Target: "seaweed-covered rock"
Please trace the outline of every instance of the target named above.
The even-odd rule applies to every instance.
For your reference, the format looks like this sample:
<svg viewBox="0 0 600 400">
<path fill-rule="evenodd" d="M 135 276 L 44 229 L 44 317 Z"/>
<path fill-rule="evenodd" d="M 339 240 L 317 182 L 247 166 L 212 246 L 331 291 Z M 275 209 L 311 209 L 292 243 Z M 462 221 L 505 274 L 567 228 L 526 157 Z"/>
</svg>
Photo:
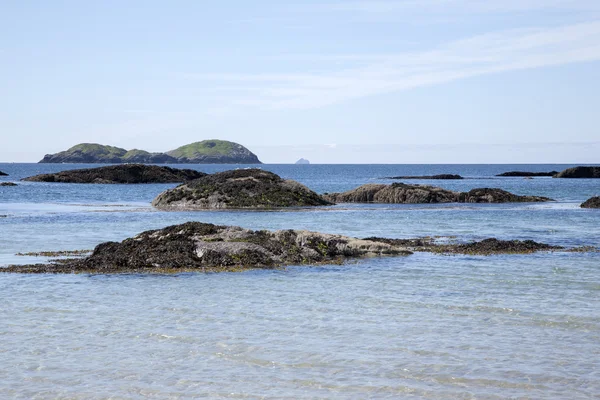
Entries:
<svg viewBox="0 0 600 400">
<path fill-rule="evenodd" d="M 0 176 L 8 176 L 8 174 L 1 171 L 0 172 Z"/>
<path fill-rule="evenodd" d="M 385 178 L 386 179 L 399 179 L 410 180 L 414 179 L 427 180 L 454 180 L 465 179 L 461 176 L 456 174 L 438 174 L 438 175 L 416 176 L 396 176 Z"/>
<path fill-rule="evenodd" d="M 541 172 L 536 172 L 516 171 L 508 171 L 510 172 L 506 172 L 499 174 L 495 176 L 502 177 L 551 177 L 559 173 L 557 172 L 559 171 Z"/>
<path fill-rule="evenodd" d="M 240 170 L 232 170 L 208 175 L 164 192 L 155 198 L 152 205 L 160 209 L 171 210 L 237 209 L 260 209 L 316 206 L 331 205 L 328 201 L 298 182 L 291 180 L 284 180 L 274 173 L 258 169 L 244 169 Z"/>
<path fill-rule="evenodd" d="M 9 187 L 10 186 L 17 186 L 17 184 L 13 182 L 1 182 L 0 185 L 1 186 Z"/>
<path fill-rule="evenodd" d="M 469 203 L 494 203 L 517 202 L 537 202 L 552 201 L 548 198 L 537 196 L 519 196 L 500 189 L 486 188 L 474 189 L 468 192 L 456 192 L 428 185 L 413 185 L 401 183 L 395 183 L 391 185 L 377 184 L 367 184 L 346 192 L 329 194 L 324 196 L 328 201 L 343 203 L 353 202 L 358 203 L 365 203 L 369 202 L 378 203 L 410 204 L 431 203 L 450 203 L 454 202 Z"/>
<path fill-rule="evenodd" d="M 464 243 L 437 243 L 436 240 L 430 237 L 413 239 L 391 239 L 385 238 L 371 237 L 363 239 L 390 244 L 390 246 L 403 247 L 411 251 L 420 252 L 428 252 L 446 254 L 490 255 L 503 254 L 527 254 L 540 251 L 547 251 L 560 250 L 564 249 L 563 247 L 550 245 L 529 240 L 501 240 L 494 238 L 490 238 L 479 241 Z"/>
<path fill-rule="evenodd" d="M 44 182 L 79 183 L 108 184 L 124 184 L 147 183 L 176 183 L 199 178 L 206 175 L 205 173 L 188 169 L 177 169 L 168 167 L 160 166 L 137 164 L 126 164 L 86 169 L 69 170 L 56 173 L 38 175 L 22 179 L 23 181 Z"/>
<path fill-rule="evenodd" d="M 461 193 L 459 197 L 459 202 L 470 203 L 500 203 L 523 202 L 542 202 L 553 201 L 549 198 L 540 196 L 522 196 L 516 195 L 501 189 L 493 188 L 478 188 L 470 191 Z"/>
<path fill-rule="evenodd" d="M 595 196 L 591 198 L 582 203 L 580 207 L 583 208 L 600 208 L 600 196 Z"/>
<path fill-rule="evenodd" d="M 102 243 L 96 247 L 91 255 L 82 259 L 73 259 L 53 264 L 41 264 L 25 266 L 12 266 L 0 269 L 3 272 L 38 273 L 121 273 L 142 272 L 157 273 L 191 271 L 215 272 L 254 268 L 270 269 L 286 265 L 338 263 L 351 258 L 388 255 L 398 256 L 412 254 L 404 248 L 380 242 L 363 240 L 344 236 L 294 230 L 270 231 L 255 231 L 239 227 L 215 225 L 197 222 L 189 222 L 157 230 L 147 231 L 119 243 L 115 242 Z"/>
<path fill-rule="evenodd" d="M 596 166 L 579 166 L 577 167 L 569 168 L 565 170 L 560 172 L 553 177 L 557 178 L 600 178 L 600 167 Z"/>
</svg>

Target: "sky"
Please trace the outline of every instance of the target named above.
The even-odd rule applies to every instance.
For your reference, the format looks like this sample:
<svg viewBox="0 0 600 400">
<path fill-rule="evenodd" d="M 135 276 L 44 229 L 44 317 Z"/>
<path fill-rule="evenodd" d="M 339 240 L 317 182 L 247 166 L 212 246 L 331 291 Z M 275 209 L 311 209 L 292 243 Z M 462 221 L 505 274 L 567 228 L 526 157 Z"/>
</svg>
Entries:
<svg viewBox="0 0 600 400">
<path fill-rule="evenodd" d="M 600 0 L 235 0 L 203 1 L 105 0 L 100 2 L 9 0 L 0 2 L 0 162 L 36 162 L 46 154 L 61 151 L 83 141 L 160 152 L 205 139 L 221 139 L 242 143 L 267 163 L 292 163 L 302 157 L 318 163 L 600 163 Z"/>
</svg>

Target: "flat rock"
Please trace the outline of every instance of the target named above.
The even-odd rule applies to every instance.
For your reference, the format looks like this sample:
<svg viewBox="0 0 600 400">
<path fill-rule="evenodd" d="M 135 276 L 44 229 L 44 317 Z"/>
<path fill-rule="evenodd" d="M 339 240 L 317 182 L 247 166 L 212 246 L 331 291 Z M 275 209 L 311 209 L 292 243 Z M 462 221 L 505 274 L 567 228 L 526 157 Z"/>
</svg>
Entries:
<svg viewBox="0 0 600 400">
<path fill-rule="evenodd" d="M 169 210 L 241 209 L 268 209 L 292 207 L 302 207 L 332 205 L 331 203 L 298 182 L 291 180 L 284 180 L 274 173 L 258 169 L 241 169 L 212 174 L 186 183 L 162 193 L 155 198 L 152 205 L 160 209 Z"/>
<path fill-rule="evenodd" d="M 508 171 L 510 172 L 506 172 L 499 174 L 495 176 L 502 177 L 551 177 L 559 173 L 557 172 L 559 171 L 541 172 L 537 172 L 517 171 Z"/>
<path fill-rule="evenodd" d="M 16 183 L 12 182 L 1 182 L 0 185 L 1 186 L 9 187 L 10 185 L 10 187 L 15 186 L 19 186 Z"/>
<path fill-rule="evenodd" d="M 419 179 L 424 180 L 453 180 L 464 179 L 462 176 L 454 174 L 439 174 L 437 175 L 415 176 L 396 176 L 384 178 L 385 179 L 396 179 L 415 180 Z"/>
<path fill-rule="evenodd" d="M 403 204 L 448 203 L 495 203 L 518 202 L 541 202 L 552 201 L 552 199 L 538 196 L 521 196 L 496 188 L 482 188 L 474 189 L 468 192 L 456 192 L 433 186 L 423 185 L 415 185 L 400 183 L 395 183 L 390 185 L 380 184 L 367 184 L 343 193 L 324 194 L 324 198 L 334 203 L 380 203 Z"/>
<path fill-rule="evenodd" d="M 595 196 L 591 198 L 582 203 L 580 207 L 583 208 L 600 208 L 600 196 Z"/>
<path fill-rule="evenodd" d="M 206 175 L 205 173 L 189 169 L 178 169 L 161 166 L 137 164 L 125 164 L 118 165 L 86 169 L 69 170 L 56 173 L 38 175 L 22 179 L 23 181 L 44 182 L 79 183 L 104 184 L 131 184 L 154 183 L 176 183 L 199 178 Z"/>
<path fill-rule="evenodd" d="M 577 167 L 569 168 L 564 170 L 560 172 L 553 177 L 557 178 L 600 178 L 600 167 L 594 166 L 579 166 Z"/>
<path fill-rule="evenodd" d="M 188 271 L 213 272 L 231 271 L 254 268 L 271 269 L 287 265 L 311 265 L 327 263 L 339 263 L 349 259 L 371 256 L 400 256 L 412 254 L 404 248 L 386 243 L 343 236 L 296 230 L 266 231 L 255 231 L 233 226 L 220 226 L 197 222 L 190 222 L 157 230 L 147 231 L 121 242 L 109 242 L 98 245 L 90 256 L 80 259 L 63 260 L 61 263 L 14 266 L 0 269 L 3 272 L 32 273 L 172 273 Z"/>
</svg>

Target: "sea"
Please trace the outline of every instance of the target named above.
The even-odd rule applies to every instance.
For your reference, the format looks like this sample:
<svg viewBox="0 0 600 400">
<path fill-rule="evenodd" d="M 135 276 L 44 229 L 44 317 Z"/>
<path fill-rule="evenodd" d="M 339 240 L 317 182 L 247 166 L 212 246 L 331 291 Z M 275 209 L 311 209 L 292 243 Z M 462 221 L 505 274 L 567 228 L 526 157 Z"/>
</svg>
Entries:
<svg viewBox="0 0 600 400">
<path fill-rule="evenodd" d="M 171 275 L 50 275 L 0 274 L 0 399 L 564 399 L 600 399 L 600 252 L 558 252 L 523 255 L 472 256 L 419 253 L 410 256 L 360 259 L 343 265 L 291 266 L 280 269 L 225 273 L 186 273 Z M 221 211 L 165 212 L 151 208 L 152 198 L 177 184 L 103 185 L 20 182 L 23 177 L 93 165 L 4 163 L 0 170 L 9 173 L 0 180 L 17 182 L 17 187 L 0 187 L 0 266 L 44 262 L 46 258 L 16 254 L 43 251 L 88 250 L 105 241 L 120 241 L 141 232 L 193 220 L 256 229 L 302 229 L 360 237 L 411 238 L 429 236 L 465 241 L 489 238 L 531 240 L 562 246 L 600 246 L 600 210 L 579 208 L 583 201 L 600 193 L 600 179 L 504 178 L 494 176 L 505 171 L 559 171 L 574 165 L 264 165 L 258 167 L 301 182 L 318 193 L 344 191 L 366 183 L 392 183 L 385 177 L 404 175 L 460 174 L 466 179 L 451 181 L 409 181 L 463 191 L 481 187 L 501 188 L 517 194 L 548 196 L 555 202 L 514 204 L 429 204 L 423 205 L 345 204 L 322 208 L 281 211 Z M 211 173 L 250 165 L 175 165 Z"/>
</svg>

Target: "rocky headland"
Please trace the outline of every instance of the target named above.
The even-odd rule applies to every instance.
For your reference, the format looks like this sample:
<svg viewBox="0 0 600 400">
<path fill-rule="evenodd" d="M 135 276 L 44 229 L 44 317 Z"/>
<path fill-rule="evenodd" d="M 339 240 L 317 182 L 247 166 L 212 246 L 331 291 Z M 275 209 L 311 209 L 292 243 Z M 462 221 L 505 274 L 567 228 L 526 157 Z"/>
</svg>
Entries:
<svg viewBox="0 0 600 400">
<path fill-rule="evenodd" d="M 457 192 L 437 187 L 425 185 L 415 185 L 400 183 L 395 183 L 390 185 L 380 184 L 366 184 L 346 192 L 327 194 L 323 196 L 326 200 L 336 203 L 382 203 L 405 204 L 438 203 L 496 203 L 519 202 L 540 202 L 553 201 L 549 198 L 537 196 L 519 196 L 501 189 L 493 188 L 482 188 L 474 189 L 468 192 Z"/>
<path fill-rule="evenodd" d="M 122 148 L 92 143 L 84 143 L 76 145 L 67 150 L 54 154 L 48 154 L 39 163 L 111 163 L 115 164 L 126 163 L 165 164 L 262 164 L 257 156 L 245 147 L 237 143 L 221 140 L 205 140 L 198 142 L 192 143 L 164 153 L 151 153 L 140 149 L 127 150 Z"/>
<path fill-rule="evenodd" d="M 412 254 L 409 250 L 386 243 L 343 236 L 296 230 L 268 231 L 255 231 L 233 226 L 220 226 L 197 222 L 189 222 L 184 224 L 172 226 L 163 229 L 147 231 L 121 242 L 109 242 L 98 245 L 89 257 L 63 260 L 54 263 L 19 266 L 0 268 L 0 272 L 41 273 L 173 273 L 188 271 L 213 272 L 233 271 L 254 268 L 271 269 L 287 265 L 339 263 L 349 259 L 370 256 L 399 256 Z"/>
<path fill-rule="evenodd" d="M 499 174 L 495 176 L 502 177 L 552 177 L 557 174 L 558 174 L 558 171 L 542 172 L 537 172 L 517 171 L 508 171 L 510 172 L 506 172 Z"/>
<path fill-rule="evenodd" d="M 562 171 L 555 175 L 554 178 L 600 178 L 600 167 L 596 166 L 579 166 L 577 167 L 569 168 Z"/>
<path fill-rule="evenodd" d="M 465 179 L 461 176 L 456 174 L 438 174 L 440 175 L 417 176 L 395 176 L 383 178 L 386 179 L 395 179 L 418 180 L 452 180 Z"/>
<path fill-rule="evenodd" d="M 291 180 L 285 180 L 271 172 L 258 169 L 241 169 L 212 174 L 183 184 L 162 193 L 153 200 L 152 205 L 162 210 L 195 210 L 218 209 L 273 209 L 291 207 L 305 207 L 331 205 L 331 203 L 319 195 L 298 182 Z"/>
<path fill-rule="evenodd" d="M 42 182 L 79 183 L 102 184 L 136 184 L 159 183 L 178 183 L 200 178 L 206 175 L 205 173 L 189 169 L 178 169 L 162 166 L 138 164 L 125 164 L 123 165 L 117 165 L 85 169 L 69 170 L 56 173 L 38 175 L 22 179 L 23 181 Z"/>
<path fill-rule="evenodd" d="M 580 205 L 581 208 L 600 208 L 600 196 L 595 196 L 591 198 L 590 198 Z"/>
</svg>

